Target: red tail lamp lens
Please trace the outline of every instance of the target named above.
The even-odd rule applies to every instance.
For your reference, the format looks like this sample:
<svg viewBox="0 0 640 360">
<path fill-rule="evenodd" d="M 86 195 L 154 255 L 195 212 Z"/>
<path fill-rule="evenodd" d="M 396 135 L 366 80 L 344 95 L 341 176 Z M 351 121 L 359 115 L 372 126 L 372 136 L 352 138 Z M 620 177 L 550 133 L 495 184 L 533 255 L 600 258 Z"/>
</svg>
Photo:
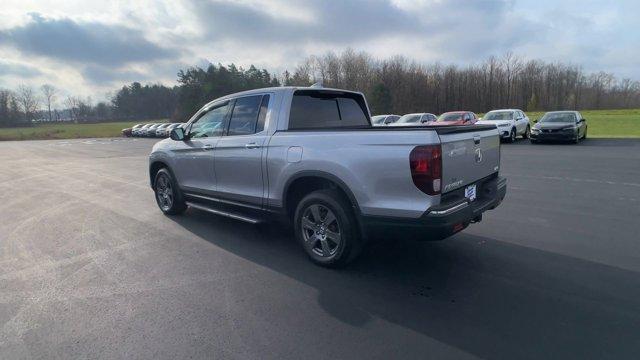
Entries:
<svg viewBox="0 0 640 360">
<path fill-rule="evenodd" d="M 427 145 L 425 146 L 418 146 L 413 149 L 410 154 L 410 166 L 412 179 L 416 187 L 425 193 L 431 195 L 436 195 L 441 193 L 442 163 L 441 145 Z"/>
</svg>

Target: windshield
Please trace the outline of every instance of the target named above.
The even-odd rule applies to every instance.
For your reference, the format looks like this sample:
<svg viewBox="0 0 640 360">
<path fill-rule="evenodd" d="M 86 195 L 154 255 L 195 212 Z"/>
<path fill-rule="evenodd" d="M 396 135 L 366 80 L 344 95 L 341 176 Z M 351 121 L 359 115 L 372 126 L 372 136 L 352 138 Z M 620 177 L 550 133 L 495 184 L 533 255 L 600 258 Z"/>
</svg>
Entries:
<svg viewBox="0 0 640 360">
<path fill-rule="evenodd" d="M 384 115 L 376 115 L 378 116 L 373 116 L 371 119 L 373 124 L 382 124 L 386 116 Z"/>
<path fill-rule="evenodd" d="M 439 122 L 460 121 L 463 117 L 463 113 L 445 113 L 440 116 L 436 121 Z"/>
<path fill-rule="evenodd" d="M 404 115 L 396 122 L 399 123 L 416 123 L 420 121 L 421 115 L 422 114 L 406 114 L 408 115 Z"/>
<path fill-rule="evenodd" d="M 514 116 L 514 112 L 510 111 L 492 111 L 488 113 L 483 117 L 483 120 L 493 121 L 506 120 L 512 120 Z"/>
<path fill-rule="evenodd" d="M 543 116 L 540 120 L 540 122 L 549 123 L 573 123 L 576 121 L 576 117 L 574 113 L 570 113 L 568 112 L 566 113 L 548 113 Z"/>
</svg>

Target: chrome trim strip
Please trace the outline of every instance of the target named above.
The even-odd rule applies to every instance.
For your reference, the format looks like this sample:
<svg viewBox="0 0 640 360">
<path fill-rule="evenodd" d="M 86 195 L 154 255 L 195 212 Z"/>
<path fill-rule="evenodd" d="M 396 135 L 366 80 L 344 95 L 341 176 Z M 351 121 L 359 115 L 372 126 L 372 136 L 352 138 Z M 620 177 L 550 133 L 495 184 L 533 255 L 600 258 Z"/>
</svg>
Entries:
<svg viewBox="0 0 640 360">
<path fill-rule="evenodd" d="M 186 204 L 190 207 L 215 214 L 246 222 L 253 224 L 256 224 L 260 222 L 258 219 L 251 218 L 244 216 L 236 214 L 223 211 L 210 208 L 196 203 L 186 202 Z"/>
<path fill-rule="evenodd" d="M 434 215 L 438 216 L 450 214 L 451 213 L 462 209 L 468 206 L 468 202 L 464 202 L 449 208 L 442 210 L 431 210 L 428 215 Z"/>
</svg>

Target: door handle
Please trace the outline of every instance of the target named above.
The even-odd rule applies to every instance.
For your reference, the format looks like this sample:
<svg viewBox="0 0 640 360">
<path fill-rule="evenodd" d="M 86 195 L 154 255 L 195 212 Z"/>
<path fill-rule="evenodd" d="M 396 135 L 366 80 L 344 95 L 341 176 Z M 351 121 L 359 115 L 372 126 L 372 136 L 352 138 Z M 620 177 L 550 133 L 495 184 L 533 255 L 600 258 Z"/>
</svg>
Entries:
<svg viewBox="0 0 640 360">
<path fill-rule="evenodd" d="M 260 147 L 257 143 L 253 142 L 247 144 L 246 143 L 245 148 L 250 149 L 255 149 Z"/>
<path fill-rule="evenodd" d="M 210 144 L 207 144 L 203 146 L 203 150 L 207 151 L 215 149 L 214 148 L 214 146 Z"/>
</svg>

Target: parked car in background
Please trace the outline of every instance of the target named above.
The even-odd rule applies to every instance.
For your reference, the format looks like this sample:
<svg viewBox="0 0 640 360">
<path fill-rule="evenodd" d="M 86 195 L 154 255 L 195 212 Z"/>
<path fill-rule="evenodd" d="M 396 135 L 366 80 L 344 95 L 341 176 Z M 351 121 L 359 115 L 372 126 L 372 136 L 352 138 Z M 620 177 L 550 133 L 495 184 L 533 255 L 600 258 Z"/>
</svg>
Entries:
<svg viewBox="0 0 640 360">
<path fill-rule="evenodd" d="M 476 114 L 470 111 L 454 111 L 452 112 L 447 112 L 440 115 L 435 121 L 429 125 L 469 125 L 474 124 L 479 120 Z"/>
<path fill-rule="evenodd" d="M 184 123 L 170 123 L 164 127 L 157 130 L 156 131 L 156 136 L 159 137 L 168 137 L 173 129 L 183 124 Z"/>
<path fill-rule="evenodd" d="M 143 136 L 148 137 L 154 137 L 156 128 L 162 124 L 159 123 L 155 123 L 153 124 L 144 130 Z"/>
<path fill-rule="evenodd" d="M 277 87 L 232 94 L 212 101 L 199 110 L 186 125 L 174 129 L 170 137 L 155 144 L 149 157 L 149 180 L 160 210 L 168 216 L 182 213 L 189 207 L 251 223 L 262 222 L 274 217 L 292 223 L 296 238 L 312 261 L 323 266 L 342 266 L 355 259 L 370 237 L 386 232 L 398 235 L 402 230 L 422 240 L 441 240 L 481 220 L 483 212 L 497 207 L 506 195 L 506 179 L 500 176 L 500 144 L 496 126 L 479 125 L 470 133 L 467 126 L 435 127 L 372 127 L 366 101 L 361 93 L 344 90 L 320 88 Z"/>
<path fill-rule="evenodd" d="M 529 138 L 530 128 L 529 119 L 524 112 L 518 109 L 502 109 L 500 110 L 494 110 L 490 111 L 477 121 L 477 124 L 491 124 L 496 125 L 500 133 L 501 138 L 513 143 L 517 136 L 521 136 L 525 139 Z"/>
<path fill-rule="evenodd" d="M 139 128 L 142 127 L 142 124 L 137 124 L 129 128 L 123 129 L 122 130 L 122 136 L 129 137 L 133 136 L 133 132 Z"/>
<path fill-rule="evenodd" d="M 135 133 L 135 135 L 141 137 L 146 135 L 146 132 L 149 127 L 153 125 L 154 124 L 148 123 L 137 129 L 137 130 Z"/>
<path fill-rule="evenodd" d="M 166 130 L 166 132 L 165 137 L 169 137 L 172 130 L 178 127 L 185 125 L 185 123 L 172 123 Z"/>
<path fill-rule="evenodd" d="M 578 111 L 555 111 L 545 113 L 535 124 L 531 129 L 530 139 L 532 143 L 535 143 L 547 140 L 566 141 L 571 141 L 577 144 L 582 139 L 586 139 L 587 133 L 587 125 L 586 121 Z"/>
<path fill-rule="evenodd" d="M 410 114 L 406 114 L 401 117 L 395 122 L 390 126 L 422 126 L 434 121 L 437 119 L 436 115 L 429 113 L 412 113 Z"/>
<path fill-rule="evenodd" d="M 138 136 L 139 130 L 146 124 L 137 124 L 131 128 L 131 136 Z"/>
<path fill-rule="evenodd" d="M 394 123 L 400 119 L 399 115 L 386 114 L 388 115 L 377 115 L 372 117 L 371 120 L 373 126 L 382 126 L 389 125 L 393 123 Z"/>
<path fill-rule="evenodd" d="M 167 128 L 171 125 L 173 125 L 170 123 L 163 123 L 165 124 L 161 124 L 157 127 L 156 128 L 154 133 L 154 137 L 165 137 L 165 132 Z"/>
</svg>

